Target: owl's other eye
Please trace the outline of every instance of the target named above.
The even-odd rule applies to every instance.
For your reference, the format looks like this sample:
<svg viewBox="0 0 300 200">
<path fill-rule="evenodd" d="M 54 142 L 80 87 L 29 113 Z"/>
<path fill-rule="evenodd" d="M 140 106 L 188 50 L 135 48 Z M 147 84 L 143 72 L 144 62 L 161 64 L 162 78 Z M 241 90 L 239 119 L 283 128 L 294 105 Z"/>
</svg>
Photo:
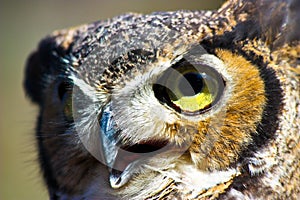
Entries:
<svg viewBox="0 0 300 200">
<path fill-rule="evenodd" d="M 157 99 L 162 102 L 165 103 L 177 111 L 183 113 L 188 114 L 197 114 L 202 113 L 208 110 L 219 101 L 220 97 L 222 96 L 225 85 L 225 83 L 222 77 L 216 70 L 209 66 L 198 63 L 194 63 L 192 64 L 183 58 L 182 60 L 173 66 L 168 69 L 161 75 L 153 86 L 154 93 Z"/>
<path fill-rule="evenodd" d="M 71 83 L 67 82 L 61 82 L 58 87 L 58 95 L 63 107 L 63 113 L 66 120 L 66 121 L 71 122 L 73 122 L 72 99 L 72 92 L 73 86 Z"/>
</svg>

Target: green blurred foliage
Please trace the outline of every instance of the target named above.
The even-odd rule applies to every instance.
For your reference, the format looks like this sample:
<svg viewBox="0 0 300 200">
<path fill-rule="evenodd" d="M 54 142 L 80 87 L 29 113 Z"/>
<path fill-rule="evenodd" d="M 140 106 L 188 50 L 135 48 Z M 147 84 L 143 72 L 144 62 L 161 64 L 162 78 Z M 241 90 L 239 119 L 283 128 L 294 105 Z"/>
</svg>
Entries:
<svg viewBox="0 0 300 200">
<path fill-rule="evenodd" d="M 222 0 L 213 0 L 209 1 L 201 0 L 172 0 L 168 1 L 150 0 L 97 0 L 90 0 L 82 1 L 78 0 L 68 1 L 39 1 L 35 0 L 21 1 L 13 0 L 9 1 L 0 1 L 0 108 L 0 200 L 35 200 L 47 199 L 47 193 L 42 180 L 36 160 L 36 156 L 34 132 L 35 120 L 37 113 L 37 108 L 28 101 L 25 97 L 22 85 L 24 67 L 28 56 L 36 47 L 40 39 L 54 30 L 77 25 L 111 17 L 127 12 L 134 12 L 149 13 L 155 11 L 161 11 L 185 9 L 193 10 L 214 9 L 221 5 Z"/>
</svg>

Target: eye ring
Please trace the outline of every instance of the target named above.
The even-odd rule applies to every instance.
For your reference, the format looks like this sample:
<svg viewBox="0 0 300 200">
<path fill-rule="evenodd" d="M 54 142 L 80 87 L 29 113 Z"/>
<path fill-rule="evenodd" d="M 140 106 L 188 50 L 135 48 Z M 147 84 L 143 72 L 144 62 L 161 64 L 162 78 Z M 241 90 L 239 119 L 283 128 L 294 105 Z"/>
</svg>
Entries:
<svg viewBox="0 0 300 200">
<path fill-rule="evenodd" d="M 168 69 L 159 76 L 153 86 L 154 95 L 161 103 L 166 104 L 173 109 L 178 112 L 187 115 L 197 115 L 202 114 L 208 111 L 213 108 L 220 99 L 223 94 L 225 86 L 225 82 L 222 76 L 213 68 L 207 65 L 200 63 L 194 63 L 192 64 L 186 60 L 184 58 Z"/>
</svg>

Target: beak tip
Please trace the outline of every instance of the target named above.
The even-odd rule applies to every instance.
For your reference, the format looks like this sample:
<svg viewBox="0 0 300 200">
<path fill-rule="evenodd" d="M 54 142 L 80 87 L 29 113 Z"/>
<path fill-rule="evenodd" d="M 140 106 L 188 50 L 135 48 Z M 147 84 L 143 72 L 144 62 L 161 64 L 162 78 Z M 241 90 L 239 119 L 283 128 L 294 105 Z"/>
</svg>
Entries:
<svg viewBox="0 0 300 200">
<path fill-rule="evenodd" d="M 124 185 L 129 181 L 130 177 L 128 173 L 124 171 L 125 172 L 121 172 L 116 170 L 112 170 L 109 177 L 110 186 L 114 189 L 116 189 L 120 188 Z"/>
<path fill-rule="evenodd" d="M 110 185 L 113 189 L 117 189 L 121 187 L 120 182 L 121 182 L 121 178 L 119 177 L 120 178 L 112 177 L 112 175 L 109 179 L 110 183 Z"/>
</svg>

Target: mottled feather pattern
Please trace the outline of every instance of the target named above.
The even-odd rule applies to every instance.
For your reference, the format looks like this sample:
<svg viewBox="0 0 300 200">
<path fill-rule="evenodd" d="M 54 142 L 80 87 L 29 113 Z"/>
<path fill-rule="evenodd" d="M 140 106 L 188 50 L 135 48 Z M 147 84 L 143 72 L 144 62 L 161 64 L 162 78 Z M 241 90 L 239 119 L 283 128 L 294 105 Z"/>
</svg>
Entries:
<svg viewBox="0 0 300 200">
<path fill-rule="evenodd" d="M 300 193 L 300 48 L 300 2 L 296 0 L 277 1 L 267 0 L 229 0 L 217 11 L 185 11 L 157 12 L 146 15 L 131 13 L 100 21 L 54 32 L 41 41 L 38 48 L 27 60 L 24 85 L 28 96 L 40 107 L 36 130 L 39 161 L 51 199 L 300 199 Z M 175 97 L 180 88 L 171 89 L 158 86 L 161 80 L 172 88 L 181 79 L 178 73 L 188 78 L 193 77 L 189 83 L 212 86 L 209 92 L 221 93 L 214 96 L 215 100 L 210 102 L 208 97 L 203 100 L 209 102 L 197 112 L 181 105 Z M 175 76 L 170 78 L 165 73 L 170 71 Z M 206 80 L 200 84 L 199 79 Z M 214 69 L 200 71 L 205 68 Z"/>
</svg>

